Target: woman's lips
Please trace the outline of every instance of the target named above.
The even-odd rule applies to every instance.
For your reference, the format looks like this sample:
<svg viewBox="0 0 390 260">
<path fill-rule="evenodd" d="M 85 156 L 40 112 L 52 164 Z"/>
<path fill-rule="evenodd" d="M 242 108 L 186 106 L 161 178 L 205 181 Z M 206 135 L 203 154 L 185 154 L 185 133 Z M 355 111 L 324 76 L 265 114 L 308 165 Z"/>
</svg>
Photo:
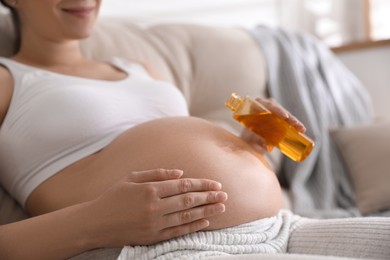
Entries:
<svg viewBox="0 0 390 260">
<path fill-rule="evenodd" d="M 79 7 L 75 8 L 63 8 L 62 10 L 67 13 L 81 18 L 86 17 L 93 13 L 93 12 L 95 8 L 93 7 Z"/>
</svg>

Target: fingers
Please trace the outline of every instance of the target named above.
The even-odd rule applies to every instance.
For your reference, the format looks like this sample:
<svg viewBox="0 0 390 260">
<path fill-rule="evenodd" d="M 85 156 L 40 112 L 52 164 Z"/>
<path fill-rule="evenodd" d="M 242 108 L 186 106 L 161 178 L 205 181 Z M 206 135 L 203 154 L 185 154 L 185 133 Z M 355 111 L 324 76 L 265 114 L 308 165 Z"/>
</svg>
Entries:
<svg viewBox="0 0 390 260">
<path fill-rule="evenodd" d="M 222 186 L 219 182 L 214 181 L 205 179 L 186 179 L 174 180 L 179 178 L 183 175 L 183 171 L 176 169 L 153 169 L 155 170 L 150 170 L 134 172 L 129 173 L 125 178 L 126 181 L 134 182 L 138 183 L 155 182 L 160 182 L 156 184 L 157 195 L 162 198 L 179 194 L 189 192 L 199 191 L 220 190 Z"/>
<path fill-rule="evenodd" d="M 217 203 L 217 204 L 208 205 L 203 207 L 200 207 L 182 211 L 180 212 L 170 214 L 165 216 L 164 222 L 165 226 L 170 227 L 180 226 L 181 225 L 186 224 L 202 219 L 206 219 L 208 218 L 216 215 L 225 212 L 225 205 L 221 203 Z"/>
<path fill-rule="evenodd" d="M 222 203 L 226 201 L 228 197 L 226 193 L 221 191 L 210 191 L 208 192 L 192 192 L 166 198 L 160 201 L 160 206 L 164 215 L 171 214 L 171 213 L 185 210 L 208 204 Z"/>
<path fill-rule="evenodd" d="M 297 130 L 298 131 L 304 133 L 306 131 L 306 127 L 294 116 L 290 114 L 289 113 L 289 117 L 287 119 L 290 125 L 294 126 Z"/>
<path fill-rule="evenodd" d="M 256 101 L 260 102 L 263 105 L 272 112 L 280 116 L 280 117 L 287 118 L 289 117 L 289 112 L 277 103 L 274 99 L 270 98 L 271 99 L 256 98 Z"/>
<path fill-rule="evenodd" d="M 205 228 L 209 226 L 209 223 L 206 219 L 215 215 L 225 212 L 225 205 L 221 203 L 216 203 L 218 204 L 209 205 L 171 214 L 167 215 L 166 218 L 167 223 L 166 224 L 168 228 L 166 228 L 162 231 L 162 235 L 165 239 L 169 239 L 175 237 L 198 231 Z"/>
<path fill-rule="evenodd" d="M 183 170 L 173 169 L 163 169 L 158 169 L 149 170 L 141 171 L 135 171 L 128 174 L 125 178 L 128 181 L 139 183 L 160 181 L 176 179 L 180 178 L 183 174 Z"/>
<path fill-rule="evenodd" d="M 268 99 L 256 98 L 256 101 L 260 102 L 262 104 L 268 109 L 272 112 L 283 118 L 291 125 L 296 128 L 297 131 L 301 132 L 305 132 L 306 130 L 305 126 L 294 116 L 288 111 L 279 104 L 273 99 L 272 98 Z"/>
<path fill-rule="evenodd" d="M 169 180 L 164 182 L 158 183 L 158 187 L 157 194 L 160 198 L 163 198 L 190 192 L 207 191 L 217 191 L 221 189 L 222 185 L 218 182 L 210 180 L 204 179 L 192 179 L 184 178 L 186 179 L 174 180 Z"/>
<path fill-rule="evenodd" d="M 183 225 L 165 229 L 161 233 L 162 240 L 168 240 L 177 237 L 196 232 L 201 230 L 209 226 L 209 221 L 205 219 L 201 219 L 201 220 L 194 221 L 194 222 Z"/>
</svg>

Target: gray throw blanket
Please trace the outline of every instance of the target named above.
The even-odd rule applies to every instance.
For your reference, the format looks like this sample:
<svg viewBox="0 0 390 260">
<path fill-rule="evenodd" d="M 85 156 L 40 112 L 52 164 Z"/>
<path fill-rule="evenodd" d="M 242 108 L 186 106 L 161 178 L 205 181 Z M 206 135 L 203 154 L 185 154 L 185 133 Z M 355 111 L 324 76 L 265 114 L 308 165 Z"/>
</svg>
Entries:
<svg viewBox="0 0 390 260">
<path fill-rule="evenodd" d="M 315 140 L 315 147 L 311 155 L 303 163 L 296 163 L 284 157 L 280 175 L 290 187 L 294 212 L 303 216 L 323 218 L 357 216 L 359 215 L 354 198 L 354 193 L 347 173 L 338 152 L 329 135 L 329 129 L 344 126 L 351 126 L 361 123 L 371 121 L 373 117 L 373 110 L 370 98 L 365 89 L 355 77 L 333 54 L 329 49 L 318 40 L 307 34 L 290 32 L 280 29 L 263 27 L 261 26 L 249 31 L 262 49 L 264 53 L 268 69 L 268 93 L 301 121 L 307 127 L 307 135 Z"/>
</svg>

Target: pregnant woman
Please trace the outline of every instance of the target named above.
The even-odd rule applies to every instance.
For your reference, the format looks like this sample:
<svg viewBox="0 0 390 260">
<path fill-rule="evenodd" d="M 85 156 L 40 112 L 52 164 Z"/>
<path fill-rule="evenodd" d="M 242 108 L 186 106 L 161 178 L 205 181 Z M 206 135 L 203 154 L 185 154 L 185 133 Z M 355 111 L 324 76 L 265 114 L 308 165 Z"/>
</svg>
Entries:
<svg viewBox="0 0 390 260">
<path fill-rule="evenodd" d="M 1 0 L 13 13 L 19 33 L 20 46 L 14 56 L 0 59 L 0 179 L 2 184 L 31 215 L 39 217 L 0 228 L 0 234 L 13 235 L 23 231 L 41 238 L 36 241 L 25 241 L 25 250 L 12 250 L 12 240 L 0 241 L 0 249 L 11 256 L 45 258 L 65 258 L 93 248 L 148 245 L 201 230 L 219 230 L 275 216 L 280 212 L 281 195 L 279 183 L 259 152 L 259 146 L 266 144 L 245 130 L 240 138 L 206 121 L 189 116 L 185 99 L 176 87 L 158 79 L 148 67 L 119 59 L 104 61 L 89 60 L 82 55 L 78 42 L 91 34 L 101 4 L 101 0 Z M 273 102 L 264 100 L 264 104 L 293 123 L 299 131 L 304 132 L 303 125 Z M 85 238 L 86 234 L 93 236 L 93 241 Z M 44 249 L 39 243 L 46 238 Z M 79 241 L 73 237 L 84 238 Z"/>
</svg>

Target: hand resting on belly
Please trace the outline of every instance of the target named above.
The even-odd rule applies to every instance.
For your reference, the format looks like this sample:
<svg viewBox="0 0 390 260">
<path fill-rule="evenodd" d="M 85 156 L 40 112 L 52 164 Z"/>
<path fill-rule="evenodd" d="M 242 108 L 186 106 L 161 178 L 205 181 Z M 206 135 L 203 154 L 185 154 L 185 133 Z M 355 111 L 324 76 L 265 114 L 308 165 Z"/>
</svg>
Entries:
<svg viewBox="0 0 390 260">
<path fill-rule="evenodd" d="M 229 198 L 225 203 L 226 209 L 225 213 L 211 217 L 209 230 L 232 226 L 275 215 L 280 210 L 281 200 L 281 194 L 278 182 L 274 174 L 267 166 L 262 156 L 243 140 L 228 132 L 204 120 L 191 117 L 174 117 L 150 121 L 127 130 L 104 149 L 68 167 L 46 181 L 33 191 L 27 202 L 27 208 L 35 214 L 39 214 L 96 198 L 129 172 L 161 168 L 170 169 L 180 169 L 184 171 L 183 178 L 211 179 L 220 182 L 223 190 L 227 193 Z"/>
</svg>

